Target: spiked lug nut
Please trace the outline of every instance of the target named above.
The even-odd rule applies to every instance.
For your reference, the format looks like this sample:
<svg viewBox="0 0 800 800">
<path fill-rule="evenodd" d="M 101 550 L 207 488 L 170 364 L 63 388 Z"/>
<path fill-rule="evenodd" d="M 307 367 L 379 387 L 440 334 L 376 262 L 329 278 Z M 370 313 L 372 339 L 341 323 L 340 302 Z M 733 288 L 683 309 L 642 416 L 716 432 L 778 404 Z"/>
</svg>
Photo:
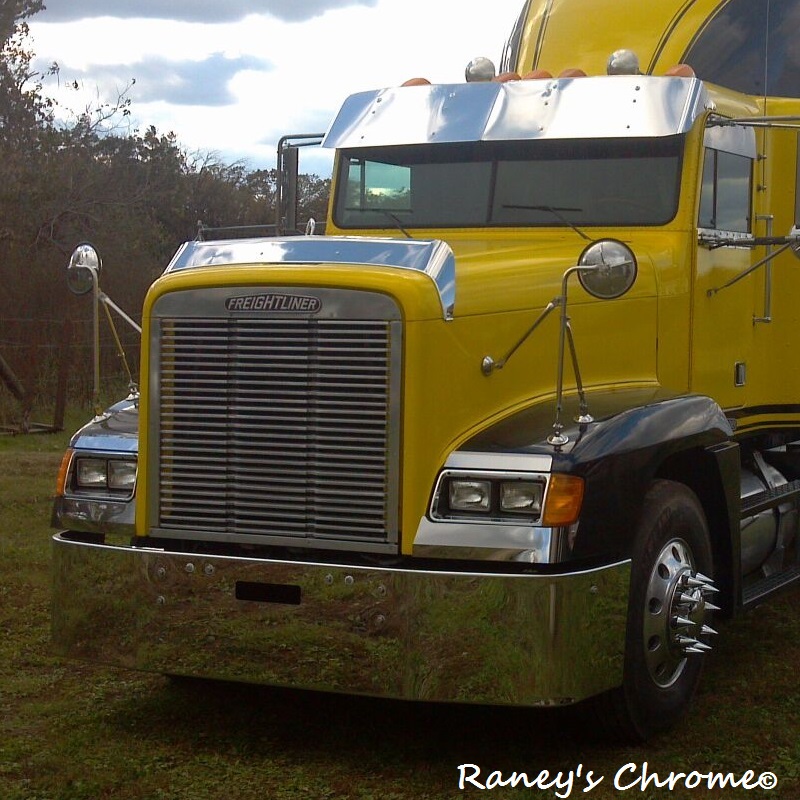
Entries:
<svg viewBox="0 0 800 800">
<path fill-rule="evenodd" d="M 712 649 L 711 645 L 701 640 L 717 633 L 705 623 L 710 620 L 710 613 L 719 609 L 708 600 L 718 591 L 707 575 L 693 572 L 695 560 L 691 549 L 684 541 L 676 539 L 666 543 L 653 562 L 647 588 L 643 628 L 644 656 L 649 674 L 655 685 L 664 688 L 671 686 L 683 667 L 684 662 L 692 655 L 703 655 Z"/>
</svg>

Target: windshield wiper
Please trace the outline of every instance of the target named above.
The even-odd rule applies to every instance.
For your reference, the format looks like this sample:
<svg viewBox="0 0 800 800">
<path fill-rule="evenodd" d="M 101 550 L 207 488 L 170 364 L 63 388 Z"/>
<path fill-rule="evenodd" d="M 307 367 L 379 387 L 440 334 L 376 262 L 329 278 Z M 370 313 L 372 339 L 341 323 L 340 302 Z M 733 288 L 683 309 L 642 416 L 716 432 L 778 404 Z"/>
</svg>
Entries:
<svg viewBox="0 0 800 800">
<path fill-rule="evenodd" d="M 398 230 L 404 234 L 409 239 L 413 239 L 412 235 L 407 231 L 398 217 L 391 211 L 384 209 L 369 209 L 371 210 L 375 210 L 382 214 L 392 221 Z"/>
<path fill-rule="evenodd" d="M 346 212 L 356 212 L 362 214 L 374 214 L 376 213 L 384 216 L 392 222 L 394 227 L 398 229 L 402 233 L 409 239 L 413 239 L 413 237 L 406 229 L 398 217 L 392 212 L 386 209 L 376 208 L 346 208 Z"/>
<path fill-rule="evenodd" d="M 581 230 L 572 222 L 560 212 L 574 212 L 578 213 L 584 210 L 580 208 L 562 207 L 555 207 L 547 205 L 527 205 L 505 204 L 501 207 L 505 209 L 518 210 L 545 211 L 550 213 L 565 225 L 569 227 L 586 240 L 591 242 L 593 240 Z"/>
</svg>

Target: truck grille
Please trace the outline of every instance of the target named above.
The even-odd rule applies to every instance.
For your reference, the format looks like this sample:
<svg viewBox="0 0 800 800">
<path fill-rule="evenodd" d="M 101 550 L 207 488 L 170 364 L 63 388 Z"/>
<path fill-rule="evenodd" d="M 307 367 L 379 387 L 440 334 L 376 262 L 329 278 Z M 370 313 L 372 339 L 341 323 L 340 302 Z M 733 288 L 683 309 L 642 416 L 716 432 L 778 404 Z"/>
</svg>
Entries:
<svg viewBox="0 0 800 800">
<path fill-rule="evenodd" d="M 194 536 L 281 544 L 288 539 L 308 545 L 328 539 L 388 543 L 396 541 L 396 493 L 392 476 L 397 474 L 392 403 L 392 335 L 398 323 L 383 320 L 255 318 L 167 318 L 160 321 L 158 424 L 158 527 L 163 532 L 191 531 Z"/>
</svg>

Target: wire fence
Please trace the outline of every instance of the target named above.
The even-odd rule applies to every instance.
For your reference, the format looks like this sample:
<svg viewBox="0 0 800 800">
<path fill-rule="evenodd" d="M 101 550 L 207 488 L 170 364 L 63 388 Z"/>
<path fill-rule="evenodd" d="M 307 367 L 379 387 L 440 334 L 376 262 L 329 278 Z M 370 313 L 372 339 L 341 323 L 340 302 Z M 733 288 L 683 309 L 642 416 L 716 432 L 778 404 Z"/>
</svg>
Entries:
<svg viewBox="0 0 800 800">
<path fill-rule="evenodd" d="M 52 419 L 56 428 L 66 404 L 79 404 L 91 409 L 94 396 L 94 365 L 93 326 L 91 317 L 74 317 L 70 319 L 58 319 L 50 317 L 28 318 L 0 318 L 0 429 L 14 432 L 29 429 L 33 418 Z M 101 393 L 122 392 L 131 380 L 138 381 L 139 337 L 132 330 L 117 329 L 122 352 L 110 327 L 101 320 L 100 335 L 100 359 Z"/>
</svg>

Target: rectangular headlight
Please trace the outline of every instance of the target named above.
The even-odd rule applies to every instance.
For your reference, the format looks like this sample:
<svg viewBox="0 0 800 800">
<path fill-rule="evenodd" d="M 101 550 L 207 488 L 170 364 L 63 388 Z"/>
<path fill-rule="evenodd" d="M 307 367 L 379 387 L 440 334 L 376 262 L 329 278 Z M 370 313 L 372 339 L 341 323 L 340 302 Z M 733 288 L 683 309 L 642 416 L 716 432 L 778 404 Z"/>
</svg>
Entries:
<svg viewBox="0 0 800 800">
<path fill-rule="evenodd" d="M 462 479 L 452 478 L 449 483 L 449 506 L 452 511 L 489 513 L 491 505 L 491 482 L 486 480 Z"/>
<path fill-rule="evenodd" d="M 76 456 L 72 465 L 72 477 L 68 480 L 73 489 L 82 493 L 91 493 L 100 495 L 117 496 L 124 494 L 133 495 L 135 489 L 137 466 L 136 460 L 107 456 Z"/>
<path fill-rule="evenodd" d="M 500 486 L 500 507 L 503 512 L 524 514 L 538 517 L 541 512 L 543 495 L 543 484 L 540 482 L 517 480 L 515 481 L 503 481 Z"/>
<path fill-rule="evenodd" d="M 483 524 L 508 522 L 515 525 L 526 524 L 538 524 L 542 518 L 546 492 L 548 484 L 547 474 L 529 472 L 500 470 L 480 472 L 446 470 L 441 473 L 434 492 L 430 513 L 433 520 L 467 520 L 471 518 L 477 523 Z"/>
<path fill-rule="evenodd" d="M 135 486 L 137 465 L 136 462 L 128 460 L 108 460 L 108 485 L 110 489 L 132 491 Z"/>
<path fill-rule="evenodd" d="M 84 489 L 102 489 L 107 487 L 107 463 L 106 459 L 81 457 L 76 459 L 75 474 L 76 487 Z"/>
</svg>

